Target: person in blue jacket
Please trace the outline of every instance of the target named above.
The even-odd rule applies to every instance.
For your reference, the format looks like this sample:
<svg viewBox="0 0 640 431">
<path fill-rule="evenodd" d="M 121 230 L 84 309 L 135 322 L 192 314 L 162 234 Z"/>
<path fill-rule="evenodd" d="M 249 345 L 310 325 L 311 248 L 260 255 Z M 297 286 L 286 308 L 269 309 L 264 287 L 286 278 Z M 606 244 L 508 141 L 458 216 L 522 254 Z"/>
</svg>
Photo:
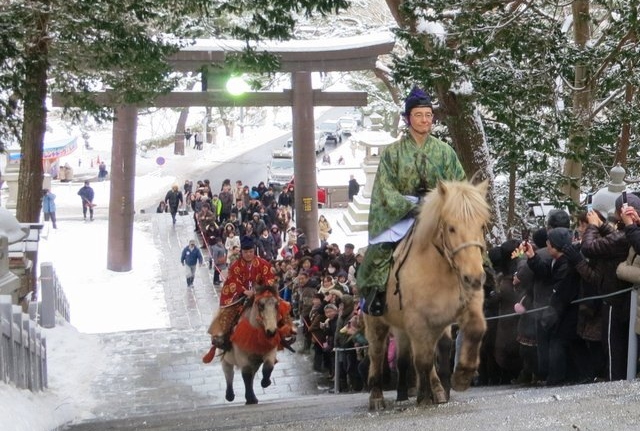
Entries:
<svg viewBox="0 0 640 431">
<path fill-rule="evenodd" d="M 85 181 L 83 187 L 79 189 L 77 194 L 81 197 L 83 206 L 82 205 L 84 221 L 86 220 L 87 214 L 87 210 L 89 211 L 90 219 L 92 222 L 94 218 L 94 211 L 93 209 L 95 205 L 93 202 L 94 196 L 94 192 L 93 188 L 89 186 L 89 181 Z"/>
<path fill-rule="evenodd" d="M 196 269 L 198 264 L 203 265 L 203 256 L 200 250 L 196 245 L 196 241 L 193 239 L 191 239 L 188 246 L 183 249 L 181 256 L 181 264 L 185 267 L 186 275 L 187 287 L 193 287 Z"/>
<path fill-rule="evenodd" d="M 55 201 L 56 195 L 52 193 L 47 189 L 43 189 L 43 193 L 42 206 L 44 214 L 44 220 L 47 221 L 51 220 L 53 229 L 57 229 L 56 218 L 56 206 Z"/>
</svg>

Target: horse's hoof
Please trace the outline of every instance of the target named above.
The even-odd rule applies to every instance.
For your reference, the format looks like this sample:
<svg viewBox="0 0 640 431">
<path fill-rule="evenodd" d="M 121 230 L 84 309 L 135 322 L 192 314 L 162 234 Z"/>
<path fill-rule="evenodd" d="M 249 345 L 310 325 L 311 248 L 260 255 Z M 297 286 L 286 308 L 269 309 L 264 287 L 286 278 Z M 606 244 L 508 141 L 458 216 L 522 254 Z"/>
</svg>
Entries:
<svg viewBox="0 0 640 431">
<path fill-rule="evenodd" d="M 233 391 L 227 391 L 225 395 L 225 399 L 230 402 L 234 401 L 235 397 L 235 395 Z"/>
<path fill-rule="evenodd" d="M 432 395 L 434 404 L 441 404 L 446 403 L 450 400 L 449 399 L 443 388 L 442 390 L 438 390 L 434 391 Z"/>
<path fill-rule="evenodd" d="M 384 410 L 386 406 L 385 403 L 384 398 L 380 398 L 372 399 L 370 397 L 369 404 L 369 410 L 373 411 L 377 411 Z"/>
<path fill-rule="evenodd" d="M 471 386 L 472 380 L 474 373 L 470 371 L 466 371 L 456 370 L 453 374 L 451 381 L 451 388 L 459 392 L 467 390 Z"/>
<path fill-rule="evenodd" d="M 268 378 L 263 378 L 261 381 L 261 386 L 262 388 L 266 388 L 270 386 L 271 384 L 271 380 Z"/>
<path fill-rule="evenodd" d="M 432 398 L 427 396 L 424 394 L 418 394 L 416 398 L 416 404 L 419 406 L 427 405 L 431 405 L 433 403 L 433 399 Z"/>
<path fill-rule="evenodd" d="M 246 405 L 253 405 L 258 404 L 258 399 L 256 398 L 248 398 L 246 401 Z"/>
</svg>

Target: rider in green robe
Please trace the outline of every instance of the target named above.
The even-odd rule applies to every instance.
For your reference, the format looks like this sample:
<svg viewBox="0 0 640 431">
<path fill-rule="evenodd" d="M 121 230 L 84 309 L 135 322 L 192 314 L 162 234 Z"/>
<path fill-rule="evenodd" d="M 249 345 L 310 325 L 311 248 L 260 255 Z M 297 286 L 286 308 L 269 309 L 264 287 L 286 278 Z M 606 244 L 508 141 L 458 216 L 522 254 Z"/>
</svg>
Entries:
<svg viewBox="0 0 640 431">
<path fill-rule="evenodd" d="M 433 112 L 430 96 L 415 86 L 405 101 L 405 110 L 403 114 L 408 127 L 399 140 L 385 148 L 380 157 L 380 161 L 372 191 L 368 223 L 369 243 L 362 265 L 358 271 L 357 284 L 361 297 L 364 301 L 362 308 L 364 312 L 376 316 L 384 314 L 386 285 L 392 262 L 392 256 L 395 246 L 407 232 L 418 209 L 418 199 L 434 188 L 439 180 L 463 180 L 467 177 L 458 158 L 452 147 L 431 135 Z"/>
</svg>

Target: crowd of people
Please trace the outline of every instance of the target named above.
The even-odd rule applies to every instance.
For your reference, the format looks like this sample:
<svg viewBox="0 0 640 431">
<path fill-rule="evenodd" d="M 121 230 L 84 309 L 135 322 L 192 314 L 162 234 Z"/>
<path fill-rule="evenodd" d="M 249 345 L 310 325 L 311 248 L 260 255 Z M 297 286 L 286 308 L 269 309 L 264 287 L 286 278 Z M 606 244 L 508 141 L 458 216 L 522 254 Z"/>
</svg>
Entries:
<svg viewBox="0 0 640 431">
<path fill-rule="evenodd" d="M 593 209 L 576 213 L 571 217 L 566 211 L 556 210 L 549 214 L 546 227 L 534 232 L 530 241 L 510 240 L 489 250 L 490 265 L 486 271 L 494 276 L 485 286 L 485 317 L 498 316 L 515 312 L 515 317 L 491 321 L 485 338 L 483 362 L 479 382 L 485 384 L 511 383 L 557 385 L 626 379 L 630 314 L 630 293 L 632 285 L 640 283 L 640 268 L 636 269 L 635 252 L 640 246 L 640 229 L 639 222 L 640 198 L 630 193 L 625 204 L 621 195 L 615 202 L 615 216 L 609 218 Z M 635 327 L 640 329 L 638 320 Z"/>
<path fill-rule="evenodd" d="M 342 245 L 328 242 L 333 228 L 323 214 L 318 219 L 320 247 L 311 249 L 307 243 L 305 233 L 293 224 L 293 186 L 277 192 L 263 183 L 250 187 L 237 180 L 234 187 L 229 180 L 223 181 L 218 192 L 213 191 L 209 180 L 194 182 L 187 180 L 182 187 L 172 186 L 158 206 L 157 212 L 170 212 L 174 223 L 177 211 L 185 210 L 192 214 L 195 232 L 200 240 L 199 247 L 208 250 L 204 254 L 213 275 L 213 286 L 222 287 L 221 296 L 227 298 L 221 308 L 226 310 L 229 305 L 236 303 L 237 296 L 224 294 L 235 281 L 229 267 L 239 260 L 241 269 L 245 260 L 254 272 L 258 268 L 267 265 L 274 278 L 257 276 L 251 282 L 276 283 L 282 298 L 292 304 L 292 316 L 301 328 L 302 346 L 299 353 L 313 354 L 314 370 L 333 378 L 335 367 L 335 347 L 347 348 L 366 344 L 358 314 L 358 294 L 355 282 L 363 256 L 356 253 L 354 245 L 349 243 Z M 345 364 L 341 380 L 341 389 L 361 390 L 364 384 L 357 367 L 363 357 L 362 351 L 354 349 L 339 354 L 339 362 Z M 193 273 L 202 258 L 193 241 L 183 251 L 180 262 L 185 266 L 187 286 L 193 287 Z M 220 348 L 225 346 L 228 328 L 222 323 L 222 329 L 211 328 L 212 334 L 219 332 L 217 342 Z M 244 292 L 243 284 L 229 289 L 234 293 Z M 234 319 L 230 318 L 218 318 L 224 323 Z"/>
<path fill-rule="evenodd" d="M 322 215 L 317 223 L 321 246 L 313 250 L 307 244 L 304 232 L 293 227 L 293 188 L 286 188 L 278 194 L 263 183 L 253 187 L 225 180 L 216 194 L 208 181 L 186 181 L 177 199 L 165 198 L 164 208 L 190 207 L 196 228 L 209 252 L 209 265 L 214 271 L 214 285 L 222 285 L 220 310 L 210 328 L 213 350 L 228 348 L 228 332 L 239 302 L 252 295 L 252 283 L 278 284 L 281 297 L 292 304 L 292 315 L 302 326 L 300 353 L 313 354 L 313 368 L 338 382 L 340 391 L 361 391 L 366 384 L 367 364 L 362 313 L 378 316 L 386 312 L 385 291 L 395 246 L 410 231 L 420 204 L 420 197 L 434 188 L 439 180 L 464 180 L 465 174 L 453 148 L 431 136 L 433 112 L 430 97 L 416 86 L 405 100 L 406 133 L 382 153 L 372 192 L 369 218 L 369 245 L 364 255 L 355 253 L 353 244 L 330 243 L 331 225 Z M 634 250 L 640 250 L 640 197 L 623 194 L 616 202 L 615 220 L 611 221 L 593 209 L 575 215 L 573 230 L 569 213 L 557 210 L 548 217 L 547 226 L 520 240 L 510 240 L 489 250 L 486 261 L 485 314 L 488 318 L 488 330 L 483 340 L 481 364 L 475 384 L 501 384 L 510 383 L 554 385 L 626 379 L 630 308 L 630 286 L 640 283 L 640 266 Z M 394 368 L 394 339 L 388 339 L 388 370 Z M 635 329 L 640 332 L 640 320 Z"/>
</svg>

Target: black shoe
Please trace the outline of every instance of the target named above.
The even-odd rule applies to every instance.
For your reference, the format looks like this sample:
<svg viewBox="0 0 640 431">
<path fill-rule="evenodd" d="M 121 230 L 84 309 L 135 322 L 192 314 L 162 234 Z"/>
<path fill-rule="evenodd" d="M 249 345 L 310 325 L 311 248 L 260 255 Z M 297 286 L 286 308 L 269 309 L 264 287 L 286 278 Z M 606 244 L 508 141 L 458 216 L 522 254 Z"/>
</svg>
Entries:
<svg viewBox="0 0 640 431">
<path fill-rule="evenodd" d="M 375 291 L 366 299 L 363 310 L 366 313 L 372 316 L 377 317 L 384 315 L 385 305 L 385 292 L 379 292 Z"/>
</svg>

